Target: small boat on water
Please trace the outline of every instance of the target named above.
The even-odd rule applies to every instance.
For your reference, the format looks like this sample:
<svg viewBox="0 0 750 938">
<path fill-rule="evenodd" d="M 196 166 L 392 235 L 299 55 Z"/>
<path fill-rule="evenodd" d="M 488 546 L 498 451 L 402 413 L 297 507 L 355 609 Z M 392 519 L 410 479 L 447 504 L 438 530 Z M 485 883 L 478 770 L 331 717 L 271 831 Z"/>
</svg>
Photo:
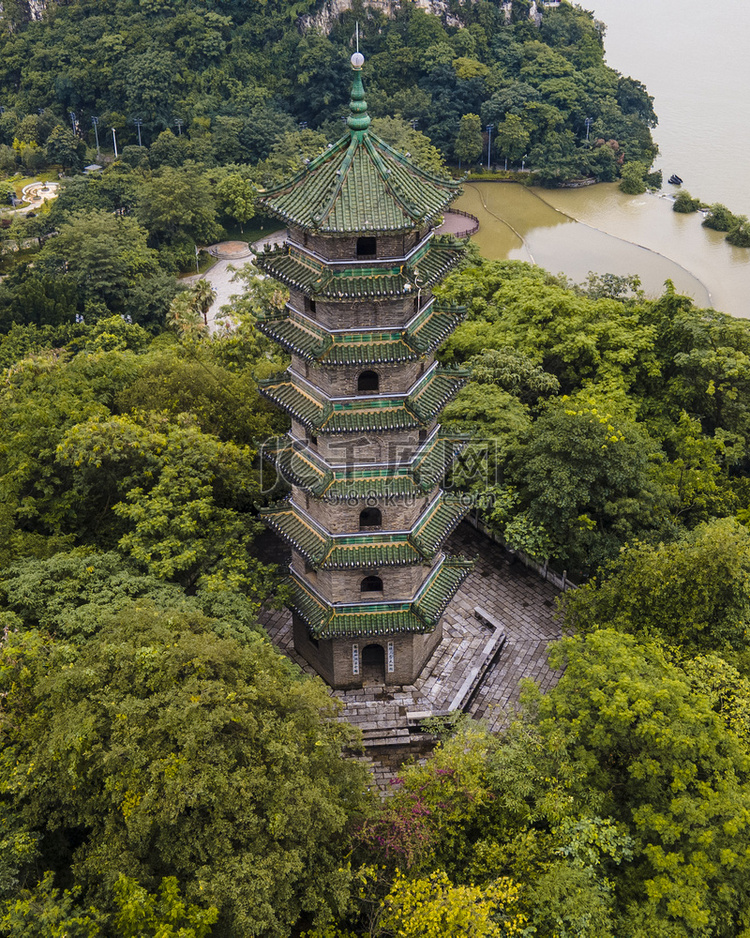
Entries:
<svg viewBox="0 0 750 938">
<path fill-rule="evenodd" d="M 673 174 L 668 178 L 668 183 L 674 185 L 682 185 L 683 181 L 678 175 Z"/>
</svg>

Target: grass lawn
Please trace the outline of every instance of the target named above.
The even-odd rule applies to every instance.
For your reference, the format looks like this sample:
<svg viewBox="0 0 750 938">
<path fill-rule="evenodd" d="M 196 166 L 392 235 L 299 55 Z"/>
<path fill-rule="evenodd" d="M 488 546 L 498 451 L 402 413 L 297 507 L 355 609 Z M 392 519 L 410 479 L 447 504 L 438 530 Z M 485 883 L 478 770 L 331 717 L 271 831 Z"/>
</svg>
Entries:
<svg viewBox="0 0 750 938">
<path fill-rule="evenodd" d="M 43 182 L 58 181 L 58 171 L 53 169 L 33 176 L 22 176 L 17 174 L 12 177 L 7 178 L 2 182 L 8 183 L 14 187 L 16 193 L 16 197 L 20 199 L 23 188 L 28 185 L 35 182 Z"/>
<path fill-rule="evenodd" d="M 224 227 L 227 233 L 225 240 L 236 240 L 251 243 L 275 231 L 282 230 L 285 226 L 275 219 L 259 218 L 254 218 L 244 226 L 244 231 L 241 231 L 239 224 Z"/>
</svg>

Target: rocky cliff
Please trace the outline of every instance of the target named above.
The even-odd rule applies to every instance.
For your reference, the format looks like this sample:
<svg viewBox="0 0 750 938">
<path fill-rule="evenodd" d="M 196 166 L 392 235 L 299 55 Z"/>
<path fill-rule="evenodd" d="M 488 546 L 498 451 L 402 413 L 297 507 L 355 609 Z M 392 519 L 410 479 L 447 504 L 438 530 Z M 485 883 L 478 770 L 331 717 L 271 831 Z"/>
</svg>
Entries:
<svg viewBox="0 0 750 938">
<path fill-rule="evenodd" d="M 302 29 L 318 28 L 325 32 L 329 31 L 338 16 L 352 7 L 351 0 L 327 0 L 317 12 L 303 16 L 300 21 Z M 448 0 L 413 0 L 414 5 L 426 11 L 442 17 L 450 25 L 459 25 L 459 21 L 450 14 Z M 401 5 L 401 0 L 363 0 L 363 5 L 380 10 L 390 17 Z"/>
<path fill-rule="evenodd" d="M 0 19 L 2 19 L 7 11 L 13 22 L 19 22 L 40 19 L 47 5 L 48 0 L 0 0 Z"/>
</svg>

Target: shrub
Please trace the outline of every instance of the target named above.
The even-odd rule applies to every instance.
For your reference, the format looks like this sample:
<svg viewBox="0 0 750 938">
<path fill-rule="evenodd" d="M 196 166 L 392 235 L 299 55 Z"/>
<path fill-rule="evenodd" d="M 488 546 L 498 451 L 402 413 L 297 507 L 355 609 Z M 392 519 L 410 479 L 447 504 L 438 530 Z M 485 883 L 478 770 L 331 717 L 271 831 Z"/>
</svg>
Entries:
<svg viewBox="0 0 750 938">
<path fill-rule="evenodd" d="M 738 221 L 737 217 L 733 215 L 727 207 L 720 203 L 715 203 L 710 206 L 708 214 L 702 223 L 704 227 L 714 230 L 721 231 L 731 231 Z"/>
<path fill-rule="evenodd" d="M 673 211 L 680 213 L 692 213 L 698 210 L 701 204 L 699 199 L 694 198 L 686 191 L 681 191 L 677 196 L 673 205 Z"/>
</svg>

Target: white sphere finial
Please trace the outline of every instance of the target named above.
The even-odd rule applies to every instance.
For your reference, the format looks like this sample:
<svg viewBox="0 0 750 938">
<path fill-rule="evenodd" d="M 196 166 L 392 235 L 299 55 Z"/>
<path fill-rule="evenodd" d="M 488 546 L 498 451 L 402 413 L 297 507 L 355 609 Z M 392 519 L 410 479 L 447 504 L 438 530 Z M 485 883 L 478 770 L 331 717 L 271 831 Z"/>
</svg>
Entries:
<svg viewBox="0 0 750 938">
<path fill-rule="evenodd" d="M 363 54 L 359 52 L 355 52 L 351 57 L 351 61 L 352 67 L 356 70 L 361 69 L 363 65 L 365 60 Z"/>
</svg>

